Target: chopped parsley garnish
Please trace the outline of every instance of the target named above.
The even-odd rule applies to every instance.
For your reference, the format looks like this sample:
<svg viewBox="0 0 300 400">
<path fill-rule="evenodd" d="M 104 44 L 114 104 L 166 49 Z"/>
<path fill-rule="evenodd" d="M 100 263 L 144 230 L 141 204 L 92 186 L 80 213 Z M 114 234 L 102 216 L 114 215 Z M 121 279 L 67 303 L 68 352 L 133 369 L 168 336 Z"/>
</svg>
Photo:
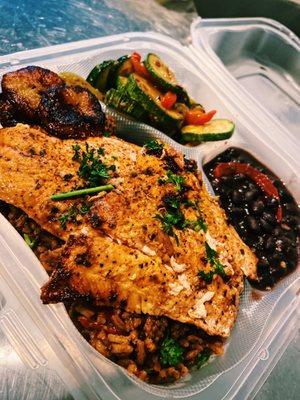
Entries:
<svg viewBox="0 0 300 400">
<path fill-rule="evenodd" d="M 105 183 L 106 180 L 110 178 L 109 171 L 115 171 L 116 169 L 115 165 L 111 165 L 109 166 L 102 162 L 100 157 L 104 155 L 104 149 L 100 147 L 101 148 L 95 149 L 90 149 L 86 142 L 86 151 L 80 151 L 80 147 L 77 145 L 73 145 L 74 154 L 73 159 L 79 162 L 80 166 L 78 172 L 78 176 L 82 178 L 87 181 L 89 187 L 95 187 Z"/>
<path fill-rule="evenodd" d="M 89 211 L 90 207 L 90 205 L 86 203 L 82 203 L 80 208 L 79 206 L 75 204 L 71 206 L 67 213 L 60 215 L 62 216 L 57 219 L 60 221 L 61 228 L 63 229 L 67 228 L 66 227 L 67 222 L 72 221 L 76 221 L 76 217 L 79 215 L 84 215 Z"/>
<path fill-rule="evenodd" d="M 157 214 L 155 217 L 161 221 L 163 230 L 164 232 L 171 236 L 175 236 L 173 228 L 175 227 L 179 229 L 183 229 L 184 227 L 184 223 L 185 221 L 184 216 L 180 210 L 170 210 L 161 215 Z"/>
<path fill-rule="evenodd" d="M 163 206 L 166 210 L 164 213 L 155 215 L 155 218 L 161 221 L 163 231 L 169 235 L 175 237 L 178 244 L 178 238 L 174 232 L 174 228 L 182 230 L 188 227 L 196 231 L 197 232 L 202 230 L 206 233 L 207 227 L 201 216 L 197 218 L 197 220 L 193 221 L 185 219 L 184 215 L 180 209 L 181 205 L 188 206 L 195 208 L 195 203 L 191 201 L 190 204 L 183 196 L 173 193 L 164 195 L 163 199 Z"/>
<path fill-rule="evenodd" d="M 72 158 L 72 160 L 76 161 L 80 159 L 80 146 L 77 144 L 76 144 L 72 146 L 74 153 L 74 154 Z"/>
<path fill-rule="evenodd" d="M 183 362 L 183 356 L 184 350 L 176 340 L 172 338 L 168 337 L 163 340 L 163 341 L 160 348 L 160 363 L 161 361 L 162 366 L 167 367 L 176 366 L 180 363 Z"/>
<path fill-rule="evenodd" d="M 27 234 L 25 232 L 23 235 L 25 241 L 28 246 L 32 249 L 34 248 L 37 242 L 38 238 L 38 236 L 33 239 Z"/>
<path fill-rule="evenodd" d="M 167 209 L 174 209 L 178 210 L 180 207 L 181 202 L 182 204 L 182 198 L 175 194 L 169 193 L 171 194 L 166 194 L 162 199 L 164 207 Z"/>
<path fill-rule="evenodd" d="M 151 139 L 147 141 L 144 146 L 146 149 L 147 154 L 155 155 L 157 156 L 161 156 L 163 149 L 163 144 L 154 139 Z"/>
<path fill-rule="evenodd" d="M 207 242 L 205 242 L 206 254 L 207 259 L 213 269 L 207 273 L 203 271 L 199 271 L 199 276 L 205 281 L 208 283 L 211 283 L 214 274 L 219 274 L 222 278 L 226 278 L 227 276 L 224 270 L 224 267 L 218 259 L 217 256 L 217 252 L 209 246 Z"/>
<path fill-rule="evenodd" d="M 196 362 L 197 368 L 198 369 L 199 369 L 205 364 L 206 364 L 210 357 L 212 353 L 211 349 L 207 348 L 204 348 L 198 355 Z"/>
<path fill-rule="evenodd" d="M 203 271 L 200 271 L 199 274 L 200 276 L 205 282 L 210 283 L 211 283 L 213 278 L 214 272 L 215 271 L 211 271 L 207 273 Z"/>
<path fill-rule="evenodd" d="M 194 221 L 186 220 L 184 225 L 192 229 L 197 232 L 201 231 L 201 230 L 205 232 L 207 231 L 207 226 L 203 219 L 202 218 L 198 218 L 198 219 Z"/>
<path fill-rule="evenodd" d="M 165 178 L 159 178 L 158 181 L 159 184 L 171 183 L 175 185 L 177 191 L 182 191 L 184 187 L 185 183 L 185 178 L 182 176 L 174 174 L 172 171 L 168 170 L 167 173 L 167 177 Z"/>
</svg>

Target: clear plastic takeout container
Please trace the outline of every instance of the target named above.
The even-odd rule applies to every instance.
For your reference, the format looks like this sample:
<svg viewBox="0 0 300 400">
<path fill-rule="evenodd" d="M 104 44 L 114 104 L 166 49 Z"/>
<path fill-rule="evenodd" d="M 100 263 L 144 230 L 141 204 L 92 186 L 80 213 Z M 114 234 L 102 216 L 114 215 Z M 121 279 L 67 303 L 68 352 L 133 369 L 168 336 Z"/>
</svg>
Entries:
<svg viewBox="0 0 300 400">
<path fill-rule="evenodd" d="M 173 399 L 177 398 L 198 399 L 201 392 L 201 399 L 245 399 L 255 392 L 291 339 L 297 322 L 297 312 L 299 281 L 299 269 L 282 280 L 272 291 L 253 296 L 253 291 L 248 283 L 245 287 L 237 320 L 223 356 L 216 358 L 204 368 L 194 371 L 187 377 L 170 386 L 156 386 L 145 383 L 131 376 L 123 369 L 101 355 L 87 343 L 72 323 L 63 305 L 43 305 L 39 299 L 40 288 L 48 276 L 35 256 L 19 235 L 5 219 L 0 215 L 0 331 L 10 345 L 10 357 L 3 356 L 0 367 L 4 367 L 8 381 L 14 364 L 18 364 L 18 375 L 14 372 L 14 382 L 23 382 L 10 388 L 11 398 L 50 399 L 61 399 L 69 394 L 76 399 L 120 399 L 125 400 L 162 398 Z M 157 137 L 167 142 L 197 161 L 200 168 L 202 163 L 229 146 L 238 146 L 250 152 L 278 175 L 285 183 L 296 199 L 300 199 L 299 163 L 290 150 L 294 146 L 291 138 L 282 136 L 280 126 L 273 123 L 273 140 L 264 132 L 269 120 L 253 120 L 249 114 L 256 111 L 246 106 L 238 85 L 231 85 L 231 91 L 226 90 L 229 82 L 225 75 L 223 85 L 214 71 L 214 63 L 201 48 L 188 48 L 171 38 L 157 33 L 129 33 L 119 35 L 24 52 L 0 58 L 0 73 L 32 64 L 44 66 L 56 71 L 73 71 L 85 77 L 94 65 L 106 59 L 115 59 L 134 50 L 140 52 L 143 56 L 149 52 L 154 52 L 161 56 L 174 71 L 179 80 L 188 90 L 192 97 L 201 100 L 205 107 L 217 109 L 220 117 L 228 117 L 236 122 L 236 131 L 231 140 L 190 147 L 180 145 L 165 135 L 151 128 L 120 117 L 118 121 L 118 134 L 125 139 L 141 144 L 149 137 Z"/>
<path fill-rule="evenodd" d="M 213 62 L 214 67 L 222 71 L 218 78 L 227 77 L 230 91 L 230 83 L 236 85 L 237 81 L 241 84 L 240 88 L 245 106 L 248 104 L 255 113 L 256 118 L 263 119 L 267 116 L 270 138 L 273 134 L 272 129 L 273 123 L 281 122 L 282 135 L 287 136 L 299 147 L 300 143 L 299 125 L 300 121 L 300 39 L 286 27 L 274 20 L 263 18 L 245 18 L 205 19 L 197 18 L 191 26 L 191 32 L 193 43 L 196 49 L 202 48 Z"/>
</svg>

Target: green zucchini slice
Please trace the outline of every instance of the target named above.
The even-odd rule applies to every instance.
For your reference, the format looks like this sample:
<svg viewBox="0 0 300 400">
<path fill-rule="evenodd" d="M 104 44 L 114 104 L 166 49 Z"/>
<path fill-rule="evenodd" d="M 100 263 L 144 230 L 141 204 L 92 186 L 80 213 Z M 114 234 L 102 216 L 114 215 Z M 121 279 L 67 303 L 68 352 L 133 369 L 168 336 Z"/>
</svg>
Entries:
<svg viewBox="0 0 300 400">
<path fill-rule="evenodd" d="M 117 63 L 116 72 L 118 76 L 122 76 L 127 77 L 132 73 L 134 72 L 133 65 L 131 61 L 130 56 L 126 55 L 121 57 L 117 60 Z"/>
<path fill-rule="evenodd" d="M 153 124 L 161 129 L 165 132 L 171 135 L 177 132 L 180 128 L 183 122 L 183 115 L 175 110 L 168 110 L 161 105 L 160 99 L 163 95 L 159 90 L 145 79 L 134 73 L 129 76 L 126 86 L 126 91 L 130 98 L 141 104 L 148 113 L 150 119 Z"/>
<path fill-rule="evenodd" d="M 158 56 L 150 52 L 144 62 L 145 66 L 155 82 L 163 89 L 167 91 L 171 91 L 177 94 L 178 101 L 185 104 L 189 106 L 190 104 L 190 100 L 188 95 L 185 89 L 180 86 L 177 81 L 174 73 Z"/>
<path fill-rule="evenodd" d="M 183 127 L 181 131 L 182 137 L 186 142 L 191 141 L 201 142 L 204 141 L 213 141 L 229 139 L 232 135 L 234 131 L 235 127 L 234 123 L 232 121 L 225 119 L 215 119 L 203 125 L 188 125 Z"/>
<path fill-rule="evenodd" d="M 111 88 L 106 94 L 105 97 L 105 103 L 110 106 L 139 120 L 143 120 L 145 116 L 146 112 L 144 108 L 139 104 L 135 101 L 129 98 L 124 92 L 120 92 L 116 89 Z"/>
<path fill-rule="evenodd" d="M 128 80 L 128 78 L 123 76 L 118 76 L 116 80 L 116 87 L 119 92 L 124 92 L 126 84 L 127 84 Z"/>
<path fill-rule="evenodd" d="M 116 64 L 116 61 L 112 60 L 107 60 L 109 61 L 105 61 L 100 64 L 96 65 L 89 74 L 87 78 L 87 82 L 88 82 L 94 87 L 98 89 L 103 92 L 104 92 L 109 89 L 112 85 L 112 75 L 114 72 Z"/>
</svg>

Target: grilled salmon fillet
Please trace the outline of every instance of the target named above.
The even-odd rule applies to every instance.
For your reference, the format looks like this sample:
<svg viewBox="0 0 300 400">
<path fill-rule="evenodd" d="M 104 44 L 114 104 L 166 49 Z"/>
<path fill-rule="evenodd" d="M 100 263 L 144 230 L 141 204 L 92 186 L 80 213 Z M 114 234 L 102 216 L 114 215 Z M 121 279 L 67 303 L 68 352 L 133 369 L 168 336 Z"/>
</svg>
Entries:
<svg viewBox="0 0 300 400">
<path fill-rule="evenodd" d="M 256 258 L 235 232 L 234 228 L 227 224 L 224 212 L 219 206 L 216 199 L 209 196 L 202 182 L 200 173 L 192 170 L 182 156 L 166 145 L 160 156 L 148 155 L 145 149 L 114 137 L 89 138 L 84 141 L 64 140 L 50 137 L 42 130 L 19 124 L 15 127 L 0 130 L 0 199 L 19 207 L 45 229 L 67 241 L 57 256 L 57 268 L 42 290 L 42 299 L 45 303 L 56 302 L 81 298 L 90 300 L 96 304 L 123 308 L 129 312 L 163 316 L 182 322 L 191 323 L 212 335 L 228 336 L 236 318 L 244 273 L 252 279 L 256 278 Z M 63 230 L 58 218 L 79 200 L 71 200 L 55 202 L 50 199 L 51 194 L 70 190 L 85 183 L 78 176 L 78 163 L 73 158 L 73 145 L 85 148 L 86 142 L 91 147 L 103 149 L 103 158 L 106 163 L 114 162 L 115 170 L 108 181 L 116 187 L 113 191 L 89 198 L 91 209 L 80 221 L 70 221 Z M 181 224 L 176 223 L 171 227 L 167 225 L 169 211 L 179 199 Z M 207 279 L 213 270 L 211 265 L 217 260 L 222 266 L 222 273 L 214 273 Z M 182 188 L 174 177 L 181 177 Z"/>
</svg>

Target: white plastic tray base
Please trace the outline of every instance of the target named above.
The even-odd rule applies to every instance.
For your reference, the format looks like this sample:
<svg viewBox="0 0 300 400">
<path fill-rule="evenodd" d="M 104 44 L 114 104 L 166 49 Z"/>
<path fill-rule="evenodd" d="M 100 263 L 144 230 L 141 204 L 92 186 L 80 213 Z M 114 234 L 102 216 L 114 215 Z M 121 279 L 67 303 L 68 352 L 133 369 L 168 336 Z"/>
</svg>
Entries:
<svg viewBox="0 0 300 400">
<path fill-rule="evenodd" d="M 24 329 L 22 335 L 18 334 L 20 327 L 11 331 L 11 342 L 26 366 L 36 371 L 54 375 L 65 382 L 71 394 L 76 398 L 130 399 L 175 398 L 198 398 L 200 392 L 203 399 L 233 398 L 240 388 L 248 394 L 259 379 L 255 369 L 264 370 L 268 363 L 261 363 L 258 355 L 264 350 L 268 351 L 272 358 L 277 357 L 271 343 L 281 343 L 280 325 L 295 308 L 297 286 L 299 282 L 299 273 L 295 272 L 284 280 L 270 293 L 265 294 L 260 300 L 254 300 L 248 285 L 243 296 L 239 316 L 224 356 L 217 358 L 202 370 L 193 372 L 189 378 L 168 387 L 151 386 L 131 377 L 123 370 L 97 353 L 81 336 L 68 317 L 63 306 L 43 306 L 39 298 L 39 288 L 46 279 L 46 274 L 24 242 L 2 218 L 0 222 L 0 261 L 0 292 L 5 303 L 0 314 L 0 325 L 3 329 L 5 318 L 16 313 Z M 174 144 L 178 148 L 201 163 L 202 158 L 208 159 L 229 145 L 236 145 L 249 150 L 283 179 L 296 198 L 300 198 L 299 179 L 297 175 L 297 163 L 283 147 L 283 142 L 269 143 L 260 125 L 247 118 L 246 110 L 238 108 L 226 91 L 226 86 L 216 85 L 214 76 L 206 67 L 207 62 L 201 54 L 196 59 L 193 53 L 172 39 L 156 34 L 144 34 L 134 33 L 74 44 L 13 55 L 14 69 L 26 64 L 39 64 L 58 70 L 71 70 L 85 76 L 94 64 L 109 58 L 116 58 L 133 50 L 139 51 L 143 55 L 151 51 L 158 53 L 174 70 L 179 80 L 186 86 L 193 97 L 198 99 L 208 108 L 218 108 L 220 117 L 228 117 L 236 121 L 237 128 L 233 140 L 190 148 Z M 135 135 L 135 125 L 124 121 L 122 130 L 134 140 L 143 141 L 149 134 L 160 137 L 172 144 L 172 140 L 148 128 L 139 127 L 139 136 Z M 11 60 L 0 58 L 2 72 L 12 67 Z M 247 388 L 244 383 L 247 377 L 251 377 L 252 384 Z M 292 315 L 290 324 L 294 323 L 296 316 Z"/>
</svg>

